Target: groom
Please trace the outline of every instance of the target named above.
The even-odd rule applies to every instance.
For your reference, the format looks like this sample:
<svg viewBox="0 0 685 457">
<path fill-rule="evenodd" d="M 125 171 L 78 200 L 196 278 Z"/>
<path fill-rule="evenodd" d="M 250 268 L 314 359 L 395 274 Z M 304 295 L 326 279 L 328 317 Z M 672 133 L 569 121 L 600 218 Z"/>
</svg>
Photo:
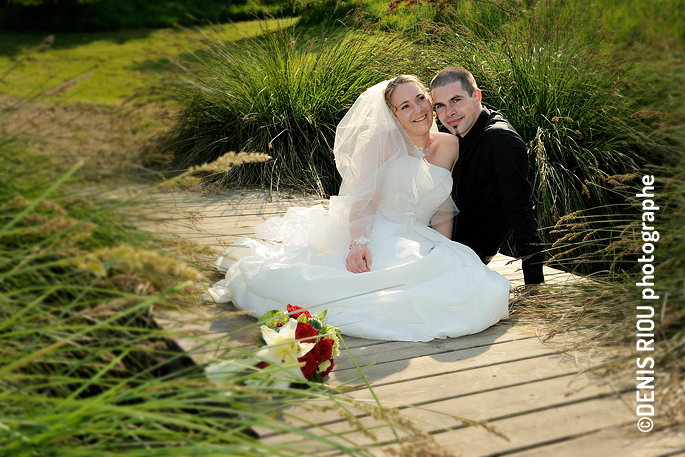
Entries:
<svg viewBox="0 0 685 457">
<path fill-rule="evenodd" d="M 543 255 L 531 196 L 532 188 L 527 179 L 528 162 L 526 145 L 508 121 L 499 113 L 481 105 L 481 93 L 472 74 L 463 68 L 450 67 L 442 70 L 432 80 L 430 88 L 434 108 L 442 125 L 439 130 L 459 136 L 459 158 L 453 170 L 453 198 L 460 212 L 455 221 L 452 239 L 473 249 L 486 264 L 494 257 L 512 229 L 518 257 L 523 257 L 523 271 L 525 284 L 543 283 Z"/>
</svg>

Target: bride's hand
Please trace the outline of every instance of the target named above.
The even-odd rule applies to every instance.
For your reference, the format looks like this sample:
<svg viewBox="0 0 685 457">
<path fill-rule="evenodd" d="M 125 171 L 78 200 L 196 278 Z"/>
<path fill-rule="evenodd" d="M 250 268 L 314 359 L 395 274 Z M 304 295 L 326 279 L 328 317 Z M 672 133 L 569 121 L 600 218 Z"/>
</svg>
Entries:
<svg viewBox="0 0 685 457">
<path fill-rule="evenodd" d="M 348 271 L 355 273 L 370 272 L 371 260 L 370 252 L 366 245 L 353 244 L 346 259 L 346 267 Z"/>
</svg>

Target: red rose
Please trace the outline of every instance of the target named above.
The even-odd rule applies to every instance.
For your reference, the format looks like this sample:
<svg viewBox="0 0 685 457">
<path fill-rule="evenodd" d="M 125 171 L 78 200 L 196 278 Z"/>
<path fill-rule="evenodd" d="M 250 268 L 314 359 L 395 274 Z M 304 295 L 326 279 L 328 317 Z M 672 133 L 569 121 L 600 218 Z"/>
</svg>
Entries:
<svg viewBox="0 0 685 457">
<path fill-rule="evenodd" d="M 302 312 L 298 312 L 290 315 L 290 317 L 296 320 L 300 315 L 304 313 L 307 318 L 311 318 L 312 316 L 309 311 L 302 308 L 298 306 L 294 306 L 289 304 L 288 303 L 287 308 L 288 313 L 299 310 L 303 310 Z"/>
<path fill-rule="evenodd" d="M 295 332 L 295 338 L 300 341 L 304 343 L 313 343 L 315 339 L 318 335 L 318 331 L 311 325 L 306 323 L 298 322 Z"/>
<path fill-rule="evenodd" d="M 318 367 L 318 363 L 317 363 L 316 359 L 312 353 L 312 350 L 297 360 L 300 362 L 305 362 L 305 365 L 300 368 L 305 378 L 308 379 L 315 374 Z"/>
<path fill-rule="evenodd" d="M 331 358 L 334 341 L 329 338 L 322 338 L 316 345 L 312 350 L 317 360 L 321 362 L 328 360 Z"/>
<path fill-rule="evenodd" d="M 335 364 L 333 359 L 330 359 L 330 365 L 325 371 L 321 373 L 321 376 L 324 377 L 328 375 L 332 370 L 334 368 Z"/>
</svg>

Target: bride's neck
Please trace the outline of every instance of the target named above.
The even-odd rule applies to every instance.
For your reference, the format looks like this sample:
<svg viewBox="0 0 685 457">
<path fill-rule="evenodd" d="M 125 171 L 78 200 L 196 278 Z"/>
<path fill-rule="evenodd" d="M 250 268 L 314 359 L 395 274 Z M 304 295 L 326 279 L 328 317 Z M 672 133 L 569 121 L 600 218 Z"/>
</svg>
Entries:
<svg viewBox="0 0 685 457">
<path fill-rule="evenodd" d="M 431 143 L 431 137 L 429 132 L 424 135 L 414 136 L 410 136 L 412 143 L 420 149 L 425 152 L 430 147 Z"/>
</svg>

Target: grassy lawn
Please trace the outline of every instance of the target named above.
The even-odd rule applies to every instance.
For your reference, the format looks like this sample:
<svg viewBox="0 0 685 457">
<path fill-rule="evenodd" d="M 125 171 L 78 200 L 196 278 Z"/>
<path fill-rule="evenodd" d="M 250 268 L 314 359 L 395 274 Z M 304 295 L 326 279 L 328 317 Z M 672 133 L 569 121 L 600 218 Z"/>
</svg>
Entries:
<svg viewBox="0 0 685 457">
<path fill-rule="evenodd" d="M 165 103 L 156 103 L 160 87 L 173 73 L 172 61 L 193 47 L 193 40 L 201 33 L 213 33 L 211 26 L 191 29 L 141 29 L 112 32 L 56 34 L 50 46 L 41 45 L 48 36 L 40 34 L 0 32 L 0 115 L 10 112 L 10 116 L 4 118 L 2 128 L 11 135 L 18 138 L 23 149 L 50 160 L 51 167 L 64 172 L 82 159 L 84 163 L 77 176 L 89 182 L 115 186 L 130 180 L 138 181 L 151 175 L 141 167 L 141 155 L 149 151 L 152 140 L 163 128 L 169 113 Z M 228 41 L 257 36 L 266 28 L 287 27 L 294 23 L 293 18 L 279 21 L 251 21 L 217 26 L 221 39 Z M 16 110 L 28 98 L 35 98 L 34 102 Z"/>
<path fill-rule="evenodd" d="M 163 77 L 171 74 L 170 61 L 192 46 L 192 39 L 199 32 L 210 33 L 210 26 L 197 29 L 141 29 L 99 33 L 72 33 L 55 35 L 51 46 L 39 49 L 48 36 L 40 34 L 0 32 L 0 94 L 16 97 L 30 97 L 47 91 L 57 100 L 65 100 L 103 104 L 119 103 L 137 95 L 149 96 L 154 94 Z M 246 37 L 253 37 L 261 33 L 265 24 L 268 28 L 291 25 L 295 20 L 252 21 L 220 26 L 220 36 L 227 41 L 234 41 Z"/>
</svg>

